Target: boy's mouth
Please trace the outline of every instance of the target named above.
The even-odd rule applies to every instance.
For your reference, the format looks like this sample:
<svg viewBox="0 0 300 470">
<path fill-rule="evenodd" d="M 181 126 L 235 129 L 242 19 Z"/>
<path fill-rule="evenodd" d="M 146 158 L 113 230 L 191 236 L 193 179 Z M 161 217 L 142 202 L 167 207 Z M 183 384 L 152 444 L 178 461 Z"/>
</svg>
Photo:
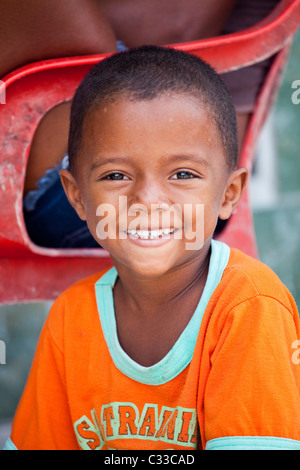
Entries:
<svg viewBox="0 0 300 470">
<path fill-rule="evenodd" d="M 154 240 L 158 239 L 167 238 L 171 236 L 175 231 L 175 229 L 165 228 L 167 229 L 147 230 L 127 230 L 127 234 L 132 238 L 136 239 L 149 240 Z"/>
</svg>

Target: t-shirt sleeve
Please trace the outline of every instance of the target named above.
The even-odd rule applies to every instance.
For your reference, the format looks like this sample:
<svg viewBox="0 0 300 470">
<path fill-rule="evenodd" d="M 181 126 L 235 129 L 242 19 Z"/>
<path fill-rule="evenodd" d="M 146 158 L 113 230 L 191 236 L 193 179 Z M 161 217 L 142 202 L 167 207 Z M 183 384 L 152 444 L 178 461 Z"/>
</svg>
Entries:
<svg viewBox="0 0 300 470">
<path fill-rule="evenodd" d="M 211 368 L 206 384 L 204 405 L 205 409 L 205 434 L 207 450 L 248 449 L 300 449 L 300 406 L 299 321 L 297 311 L 291 311 L 272 297 L 257 295 L 235 307 L 229 312 L 219 329 L 218 340 L 210 354 Z"/>
<path fill-rule="evenodd" d="M 41 334 L 35 356 L 24 392 L 17 409 L 13 424 L 11 436 L 6 445 L 6 450 L 49 450 L 78 449 L 69 412 L 66 390 L 66 380 L 64 366 L 64 357 L 61 348 L 54 339 L 47 319 Z M 56 302 L 50 313 L 50 319 L 60 322 L 62 312 L 60 302 Z"/>
</svg>

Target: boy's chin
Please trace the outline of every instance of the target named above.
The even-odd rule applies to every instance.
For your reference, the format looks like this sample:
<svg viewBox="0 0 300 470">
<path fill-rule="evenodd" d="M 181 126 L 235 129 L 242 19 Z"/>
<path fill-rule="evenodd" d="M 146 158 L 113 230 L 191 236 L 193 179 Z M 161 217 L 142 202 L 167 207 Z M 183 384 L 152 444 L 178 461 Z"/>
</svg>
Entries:
<svg viewBox="0 0 300 470">
<path fill-rule="evenodd" d="M 160 278 L 169 272 L 173 267 L 172 263 L 167 263 L 163 261 L 147 259 L 143 260 L 137 259 L 132 260 L 116 259 L 112 256 L 112 260 L 117 269 L 124 271 L 125 269 L 129 273 L 135 277 L 142 279 L 148 280 Z"/>
<path fill-rule="evenodd" d="M 148 263 L 136 264 L 136 263 L 132 265 L 131 264 L 130 268 L 133 273 L 137 276 L 146 280 L 146 279 L 150 280 L 153 279 L 160 278 L 166 274 L 171 268 L 167 267 L 165 264 L 160 266 L 156 265 L 152 265 Z"/>
</svg>

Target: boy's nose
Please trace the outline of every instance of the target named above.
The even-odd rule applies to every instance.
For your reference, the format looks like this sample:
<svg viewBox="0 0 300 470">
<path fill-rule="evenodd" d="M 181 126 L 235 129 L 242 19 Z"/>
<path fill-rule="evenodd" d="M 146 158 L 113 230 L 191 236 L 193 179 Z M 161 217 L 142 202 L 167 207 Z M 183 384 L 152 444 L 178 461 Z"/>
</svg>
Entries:
<svg viewBox="0 0 300 470">
<path fill-rule="evenodd" d="M 139 225 L 138 228 L 142 230 L 152 230 L 173 228 L 175 227 L 179 230 L 182 226 L 182 215 L 181 206 L 173 201 L 170 192 L 170 188 L 168 188 L 168 184 L 157 176 L 156 178 L 152 178 L 148 175 L 145 179 L 137 181 L 131 188 L 131 192 L 127 196 L 127 210 L 128 220 L 130 223 L 137 220 Z"/>
<path fill-rule="evenodd" d="M 128 201 L 130 205 L 140 205 L 142 210 L 144 206 L 148 211 L 152 205 L 163 206 L 169 203 L 168 197 L 166 193 L 166 189 L 154 178 L 148 178 L 143 180 L 136 183 L 132 189 L 132 192 L 130 196 Z"/>
</svg>

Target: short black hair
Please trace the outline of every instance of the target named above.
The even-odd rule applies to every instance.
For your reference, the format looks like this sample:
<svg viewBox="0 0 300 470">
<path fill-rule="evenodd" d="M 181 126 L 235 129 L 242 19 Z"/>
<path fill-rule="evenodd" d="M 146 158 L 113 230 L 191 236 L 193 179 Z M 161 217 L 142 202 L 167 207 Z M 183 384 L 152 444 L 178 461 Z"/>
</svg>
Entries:
<svg viewBox="0 0 300 470">
<path fill-rule="evenodd" d="M 136 101 L 151 100 L 165 93 L 181 93 L 191 95 L 201 101 L 208 109 L 219 131 L 226 160 L 230 169 L 234 169 L 237 163 L 238 153 L 238 144 L 236 114 L 230 93 L 220 77 L 211 66 L 195 55 L 171 47 L 144 46 L 117 53 L 105 58 L 93 67 L 80 84 L 75 93 L 72 104 L 68 149 L 70 170 L 75 170 L 77 156 L 81 146 L 84 121 L 87 115 L 94 110 L 103 102 L 123 97 Z"/>
</svg>

